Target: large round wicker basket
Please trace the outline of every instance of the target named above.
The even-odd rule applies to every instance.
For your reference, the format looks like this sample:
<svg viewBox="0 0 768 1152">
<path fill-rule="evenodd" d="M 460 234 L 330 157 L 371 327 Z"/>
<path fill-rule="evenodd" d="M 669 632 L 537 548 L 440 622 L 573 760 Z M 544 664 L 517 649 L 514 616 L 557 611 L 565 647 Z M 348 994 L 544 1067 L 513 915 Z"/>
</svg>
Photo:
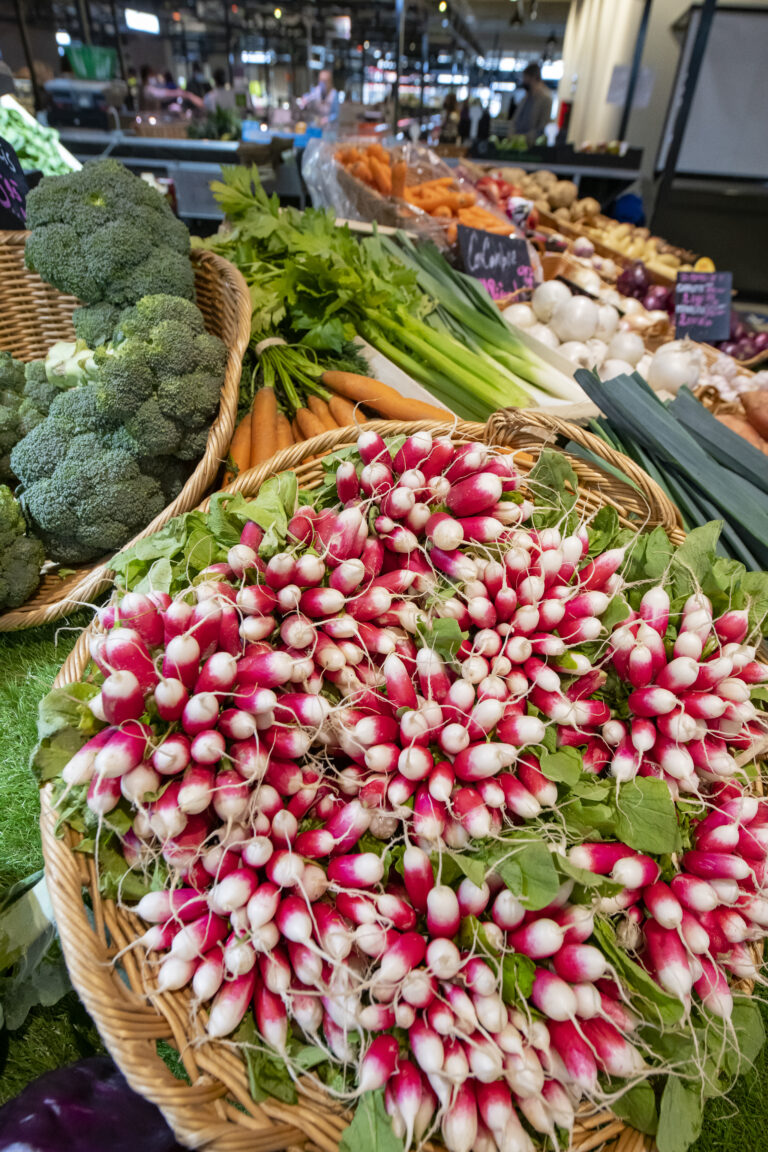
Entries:
<svg viewBox="0 0 768 1152">
<path fill-rule="evenodd" d="M 174 516 L 192 509 L 209 489 L 228 450 L 236 416 L 242 357 L 249 343 L 251 310 L 248 288 L 240 272 L 233 265 L 212 253 L 196 250 L 192 254 L 198 305 L 204 316 L 207 330 L 223 339 L 229 354 L 218 415 L 211 427 L 204 454 L 178 496 L 135 539 L 152 534 Z M 49 348 L 58 341 L 74 339 L 71 317 L 78 301 L 57 291 L 24 266 L 25 233 L 0 232 L 0 348 L 25 361 L 45 357 Z M 34 627 L 53 621 L 81 605 L 88 604 L 110 585 L 109 558 L 77 567 L 64 577 L 57 566 L 48 566 L 37 592 L 19 608 L 0 615 L 0 632 Z"/>
<path fill-rule="evenodd" d="M 301 1087 L 299 1103 L 293 1107 L 270 1098 L 257 1106 L 250 1097 L 245 1066 L 241 1056 L 224 1042 L 210 1041 L 205 1034 L 205 1013 L 190 1014 L 191 992 L 157 993 L 155 972 L 140 948 L 113 959 L 145 929 L 135 914 L 100 896 L 93 858 L 73 851 L 80 836 L 67 828 L 61 838 L 55 836 L 56 817 L 47 787 L 42 793 L 41 827 L 47 879 L 71 979 L 112 1055 L 135 1090 L 158 1104 L 182 1144 L 209 1152 L 274 1152 L 294 1145 L 335 1152 L 350 1117 L 313 1086 Z M 592 512 L 605 504 L 615 507 L 624 526 L 639 528 L 661 525 L 677 544 L 684 539 L 675 508 L 647 475 L 586 431 L 538 412 L 498 412 L 486 425 L 461 422 L 457 424 L 372 422 L 365 426 L 386 435 L 429 429 L 437 435 L 452 432 L 459 441 L 485 441 L 518 452 L 520 470 L 527 473 L 544 446 L 562 435 L 626 470 L 637 487 L 631 487 L 574 456 L 568 457 L 579 479 L 579 508 Z M 355 428 L 333 431 L 283 451 L 267 464 L 240 475 L 230 489 L 254 496 L 265 479 L 281 470 L 294 469 L 303 488 L 319 485 L 322 473 L 320 457 L 356 440 Z M 651 1152 L 653 1143 L 606 1111 L 579 1115 L 573 1134 L 572 1152 Z M 89 630 L 84 631 L 55 682 L 59 687 L 78 680 L 87 666 Z M 176 1079 L 157 1054 L 157 1041 L 166 1040 L 178 1050 L 190 1083 Z"/>
</svg>

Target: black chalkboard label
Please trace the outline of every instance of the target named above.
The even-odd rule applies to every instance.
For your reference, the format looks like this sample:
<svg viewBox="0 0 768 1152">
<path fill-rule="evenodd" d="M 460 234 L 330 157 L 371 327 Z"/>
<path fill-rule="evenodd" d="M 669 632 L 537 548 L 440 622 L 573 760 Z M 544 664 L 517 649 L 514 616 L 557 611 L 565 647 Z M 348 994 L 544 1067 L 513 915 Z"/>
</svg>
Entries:
<svg viewBox="0 0 768 1152">
<path fill-rule="evenodd" d="M 710 272 L 678 271 L 675 290 L 675 321 L 676 335 L 710 343 L 727 339 L 730 333 L 732 272 Z"/>
<path fill-rule="evenodd" d="M 26 210 L 25 205 L 27 190 L 27 185 L 21 165 L 14 150 L 6 140 L 0 137 L 0 230 L 23 230 L 26 226 Z"/>
<path fill-rule="evenodd" d="M 518 237 L 499 235 L 459 225 L 458 234 L 460 248 L 466 272 L 479 280 L 495 300 L 519 289 L 533 289 L 535 285 L 534 272 L 530 262 L 530 254 L 526 240 Z"/>
</svg>

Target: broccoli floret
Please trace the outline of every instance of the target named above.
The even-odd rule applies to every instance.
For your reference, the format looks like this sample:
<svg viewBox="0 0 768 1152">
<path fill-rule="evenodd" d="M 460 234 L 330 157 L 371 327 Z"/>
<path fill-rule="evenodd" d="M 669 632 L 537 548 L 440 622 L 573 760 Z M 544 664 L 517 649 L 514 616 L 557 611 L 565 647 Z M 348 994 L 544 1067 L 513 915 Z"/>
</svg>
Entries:
<svg viewBox="0 0 768 1152">
<path fill-rule="evenodd" d="M 18 409 L 20 437 L 24 437 L 45 418 L 45 414 L 38 409 L 34 402 L 24 397 L 21 402 Z"/>
<path fill-rule="evenodd" d="M 41 535 L 50 558 L 63 562 L 81 562 L 118 549 L 160 512 L 167 501 L 158 482 L 140 471 L 137 461 L 126 452 L 109 446 L 109 440 L 93 432 L 72 438 L 64 456 L 50 477 L 32 485 L 24 494 L 25 509 L 35 529 Z"/>
<path fill-rule="evenodd" d="M 189 235 L 184 225 L 174 216 L 166 200 L 117 161 L 110 159 L 88 164 L 80 171 L 46 178 L 27 197 L 27 225 L 32 230 L 26 246 L 26 264 L 54 286 L 92 305 L 104 301 L 114 304 L 131 304 L 145 295 L 161 291 L 193 298 L 194 278 L 189 256 Z"/>
<path fill-rule="evenodd" d="M 97 404 L 97 386 L 93 383 L 82 387 L 61 392 L 52 403 L 49 412 L 49 419 L 66 429 L 68 436 L 75 436 L 83 433 L 104 431 L 106 422 L 103 414 Z"/>
<path fill-rule="evenodd" d="M 127 420 L 124 428 L 137 446 L 139 456 L 150 456 L 154 454 L 173 455 L 178 449 L 182 440 L 182 432 L 180 427 L 161 413 L 156 395 L 152 397 L 140 406 L 134 415 Z"/>
<path fill-rule="evenodd" d="M 151 342 L 153 330 L 160 324 L 167 321 L 174 321 L 187 327 L 193 335 L 198 335 L 204 332 L 204 323 L 202 314 L 196 306 L 188 300 L 163 294 L 146 295 L 134 307 L 123 312 L 114 338 L 115 344 L 132 337 Z"/>
<path fill-rule="evenodd" d="M 154 456 L 141 458 L 138 462 L 141 472 L 156 479 L 162 488 L 167 504 L 171 503 L 179 494 L 192 473 L 193 467 L 191 463 L 173 457 Z"/>
<path fill-rule="evenodd" d="M 10 455 L 10 466 L 12 472 L 25 487 L 53 474 L 59 462 L 65 454 L 70 437 L 69 428 L 63 423 L 47 417 L 26 436 L 16 444 Z"/>
<path fill-rule="evenodd" d="M 18 607 L 32 595 L 40 581 L 40 570 L 45 559 L 45 553 L 41 542 L 34 537 L 26 535 L 26 522 L 20 506 L 7 486 L 0 485 L 0 610 Z"/>
<path fill-rule="evenodd" d="M 176 454 L 181 460 L 188 461 L 198 460 L 204 453 L 207 442 L 209 430 L 206 426 L 204 428 L 187 432 L 182 441 L 180 446 L 177 450 Z"/>
<path fill-rule="evenodd" d="M 138 341 L 128 341 L 113 350 L 109 347 L 95 350 L 95 358 L 97 373 L 97 401 L 99 409 L 107 419 L 117 421 L 124 421 L 134 414 L 144 402 L 153 396 L 155 389 L 154 377 L 148 361 L 146 347 Z"/>
<path fill-rule="evenodd" d="M 23 391 L 26 398 L 43 414 L 47 413 L 53 400 L 60 393 L 56 383 L 51 383 L 48 379 L 44 360 L 29 361 L 25 366 L 25 381 Z"/>
<path fill-rule="evenodd" d="M 89 348 L 94 349 L 112 340 L 119 323 L 121 312 L 120 308 L 109 303 L 104 302 L 82 307 L 75 310 L 73 314 L 73 324 L 77 339 L 85 342 Z"/>
<path fill-rule="evenodd" d="M 163 414 L 190 429 L 195 429 L 205 425 L 209 425 L 220 401 L 222 382 L 221 375 L 209 375 L 197 372 L 195 376 L 196 383 L 194 388 L 190 388 L 189 379 L 185 376 L 170 376 L 161 381 L 157 390 L 157 397 L 160 409 Z"/>
<path fill-rule="evenodd" d="M 14 359 L 8 352 L 0 351 L 0 391 L 9 391 L 19 394 L 23 391 L 24 383 L 24 364 Z"/>
</svg>

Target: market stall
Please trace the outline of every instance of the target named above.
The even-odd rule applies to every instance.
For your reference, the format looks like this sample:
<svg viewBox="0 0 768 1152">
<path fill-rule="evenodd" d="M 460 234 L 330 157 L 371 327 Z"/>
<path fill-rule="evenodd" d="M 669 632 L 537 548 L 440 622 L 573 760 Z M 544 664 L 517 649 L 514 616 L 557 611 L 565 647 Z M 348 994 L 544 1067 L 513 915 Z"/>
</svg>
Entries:
<svg viewBox="0 0 768 1152">
<path fill-rule="evenodd" d="M 585 249 L 552 253 L 531 209 L 490 200 L 462 174 L 422 171 L 423 153 L 346 145 L 330 158 L 357 216 L 391 211 L 407 232 L 354 234 L 326 210 L 280 208 L 251 168 L 230 168 L 211 191 L 229 228 L 195 245 L 156 192 L 111 160 L 42 185 L 28 197 L 30 234 L 1 245 L 15 262 L 0 322 L 5 409 L 2 504 L 10 538 L 0 557 L 1 628 L 20 628 L 44 558 L 46 618 L 69 617 L 98 596 L 52 689 L 44 696 L 32 766 L 40 789 L 47 888 L 71 982 L 130 1087 L 159 1108 L 181 1145 L 402 1152 L 425 1141 L 453 1152 L 554 1149 L 683 1152 L 699 1137 L 706 1101 L 726 1095 L 758 1056 L 764 1035 L 756 996 L 766 919 L 765 696 L 768 543 L 765 378 L 677 334 L 660 296 L 638 299 Z M 496 301 L 461 264 L 460 226 L 528 257 L 519 287 Z M 15 891 L 1 918 L 48 898 L 33 887 Z M 79 593 L 67 569 L 99 563 Z M 6 650 L 21 659 L 35 631 L 13 637 Z M 563 405 L 587 404 L 581 425 L 562 418 Z"/>
</svg>

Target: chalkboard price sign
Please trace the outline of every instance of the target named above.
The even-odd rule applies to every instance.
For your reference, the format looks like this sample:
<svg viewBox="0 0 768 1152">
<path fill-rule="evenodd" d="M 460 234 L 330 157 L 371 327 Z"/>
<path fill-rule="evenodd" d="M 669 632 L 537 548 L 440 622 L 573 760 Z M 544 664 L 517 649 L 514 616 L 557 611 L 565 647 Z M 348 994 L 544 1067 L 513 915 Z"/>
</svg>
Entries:
<svg viewBox="0 0 768 1152">
<path fill-rule="evenodd" d="M 519 289 L 533 289 L 535 285 L 534 272 L 530 262 L 530 254 L 526 240 L 518 237 L 499 235 L 459 225 L 458 232 L 459 243 L 465 269 L 470 275 L 479 280 L 495 300 Z"/>
<path fill-rule="evenodd" d="M 27 185 L 21 165 L 13 148 L 0 136 L 0 230 L 15 230 L 24 229 L 26 225 L 26 210 L 25 205 L 27 190 Z"/>
<path fill-rule="evenodd" d="M 680 271 L 677 276 L 675 292 L 675 319 L 676 335 L 710 343 L 728 338 L 730 331 L 732 272 L 706 272 Z"/>
</svg>

